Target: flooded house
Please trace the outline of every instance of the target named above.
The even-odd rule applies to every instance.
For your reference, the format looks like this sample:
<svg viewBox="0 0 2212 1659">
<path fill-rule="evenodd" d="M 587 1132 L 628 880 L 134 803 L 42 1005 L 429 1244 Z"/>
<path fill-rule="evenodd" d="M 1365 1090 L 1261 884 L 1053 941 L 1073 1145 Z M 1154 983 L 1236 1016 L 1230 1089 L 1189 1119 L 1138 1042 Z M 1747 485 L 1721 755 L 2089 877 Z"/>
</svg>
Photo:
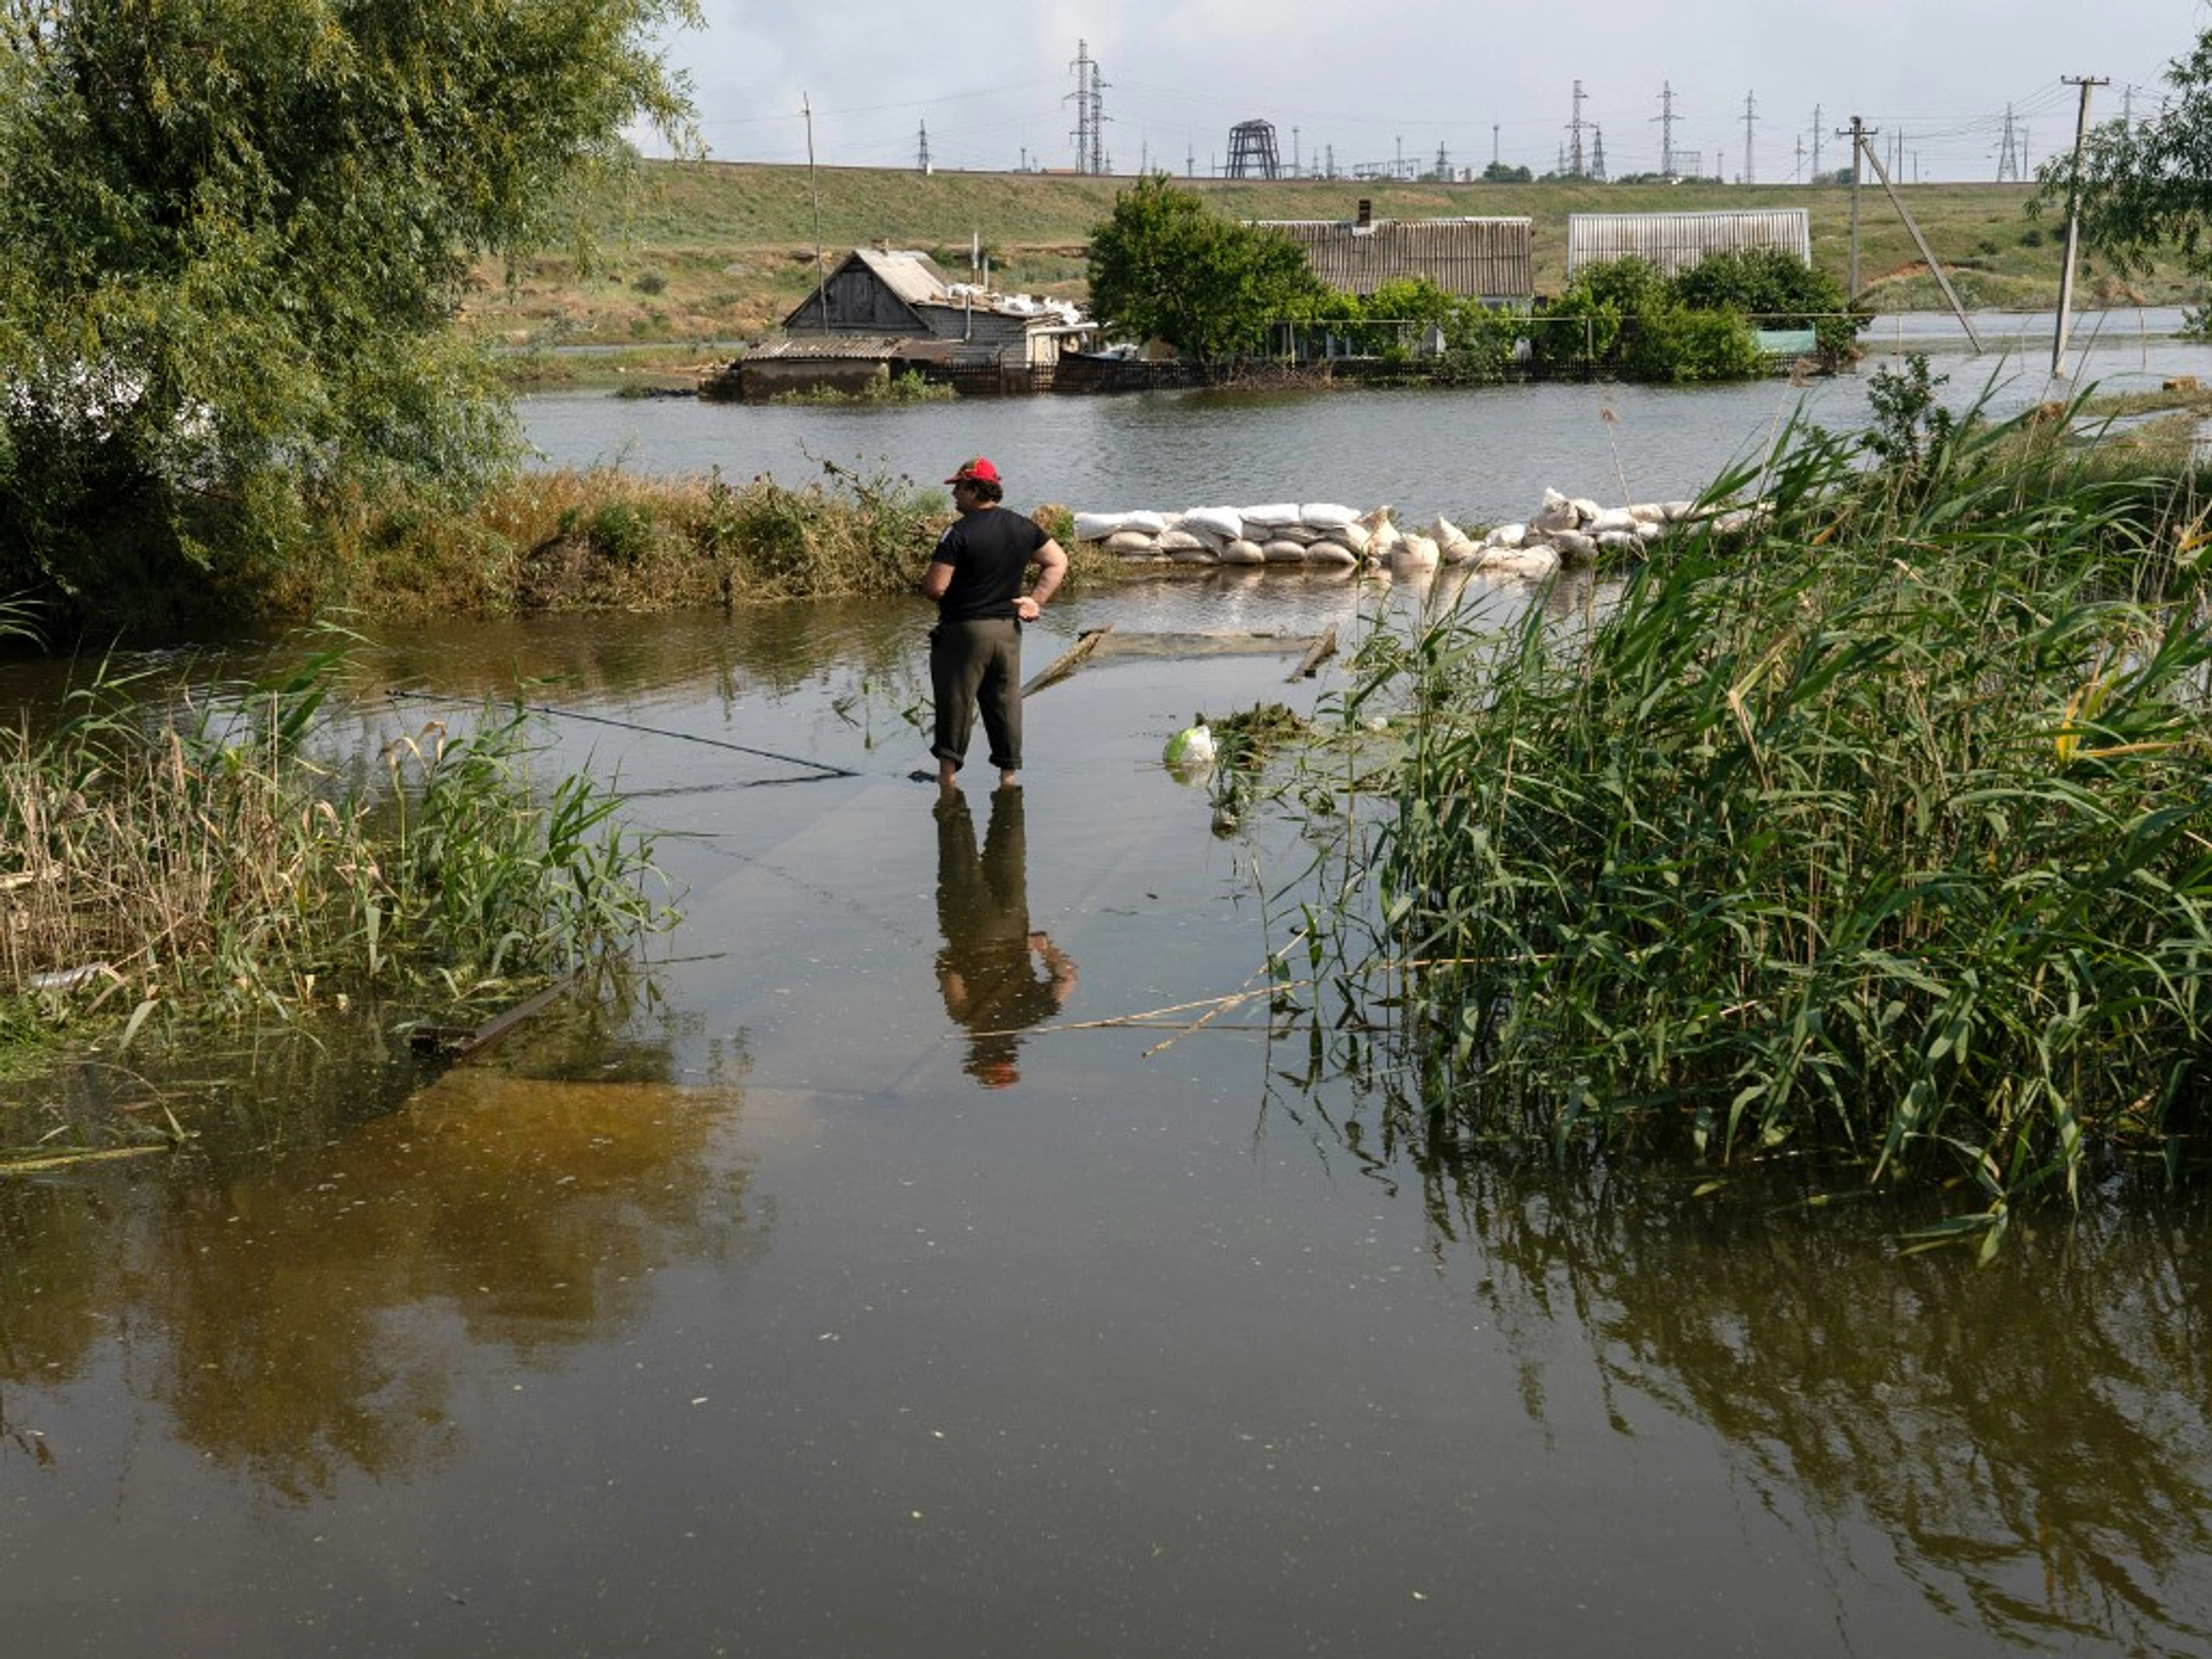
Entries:
<svg viewBox="0 0 2212 1659">
<path fill-rule="evenodd" d="M 910 372 L 971 392 L 1020 392 L 1046 387 L 1062 353 L 1089 342 L 1096 329 L 1070 302 L 995 292 L 982 283 L 956 282 L 925 252 L 876 247 L 853 250 L 783 321 L 782 333 L 702 378 L 701 395 L 759 401 L 785 391 L 827 388 L 855 394 Z"/>
</svg>

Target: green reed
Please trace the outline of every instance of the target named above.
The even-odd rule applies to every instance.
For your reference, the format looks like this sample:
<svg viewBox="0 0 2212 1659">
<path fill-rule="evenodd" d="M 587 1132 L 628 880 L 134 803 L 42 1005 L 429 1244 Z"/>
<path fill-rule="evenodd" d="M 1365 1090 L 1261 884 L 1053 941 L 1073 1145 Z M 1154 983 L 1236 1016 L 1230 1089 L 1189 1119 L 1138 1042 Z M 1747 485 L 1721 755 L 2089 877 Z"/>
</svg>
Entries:
<svg viewBox="0 0 2212 1659">
<path fill-rule="evenodd" d="M 297 671 L 265 685 L 228 688 L 179 706 L 109 674 L 73 697 L 51 733 L 0 732 L 0 1014 L 17 1034 L 100 1007 L 133 1011 L 131 1032 L 156 1010 L 213 1018 L 296 1013 L 366 995 L 432 996 L 441 1008 L 504 982 L 558 976 L 614 962 L 667 918 L 650 897 L 652 842 L 620 821 L 620 797 L 585 773 L 542 780 L 536 744 L 524 712 L 488 706 L 475 729 L 457 734 L 435 724 L 387 744 L 381 766 L 352 777 L 315 757 L 318 722 L 342 672 L 343 648 L 319 653 Z"/>
<path fill-rule="evenodd" d="M 2177 1160 L 2204 1093 L 2212 1001 L 2212 779 L 2200 504 L 2186 474 L 2114 479 L 2011 425 L 1965 422 L 1897 465 L 1868 469 L 1864 442 L 1797 429 L 1768 462 L 1716 484 L 1713 498 L 1759 494 L 1764 515 L 1748 535 L 1696 534 L 1669 543 L 1586 626 L 1536 607 L 1503 637 L 1450 617 L 1371 657 L 1344 703 L 1350 726 L 1382 705 L 1403 709 L 1404 745 L 1380 816 L 1345 820 L 1337 982 L 1389 1020 L 1391 1053 L 1453 1133 L 1679 1152 L 1717 1165 L 1807 1154 L 1853 1183 L 1966 1177 L 1985 1195 L 1979 1226 L 1993 1245 L 2010 1203 L 2035 1191 L 2079 1192 L 2085 1176 L 2130 1154 Z"/>
</svg>

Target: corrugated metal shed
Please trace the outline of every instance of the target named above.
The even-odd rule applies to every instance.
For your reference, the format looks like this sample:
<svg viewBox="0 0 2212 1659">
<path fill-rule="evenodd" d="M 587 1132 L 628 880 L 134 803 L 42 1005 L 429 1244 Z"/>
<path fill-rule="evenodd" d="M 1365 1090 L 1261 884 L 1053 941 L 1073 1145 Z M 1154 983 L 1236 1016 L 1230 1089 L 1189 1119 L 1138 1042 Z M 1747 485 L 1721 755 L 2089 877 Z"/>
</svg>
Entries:
<svg viewBox="0 0 2212 1659">
<path fill-rule="evenodd" d="M 1533 293 L 1530 257 L 1531 220 L 1526 218 L 1461 218 L 1408 221 L 1255 221 L 1260 227 L 1283 233 L 1302 248 L 1317 276 L 1331 288 L 1364 298 L 1391 280 L 1424 276 L 1452 296 L 1496 303 L 1526 302 Z"/>
<path fill-rule="evenodd" d="M 1583 267 L 1633 256 L 1648 260 L 1667 276 L 1695 265 L 1712 254 L 1752 249 L 1777 248 L 1809 264 L 1811 254 L 1808 212 L 1802 207 L 1664 213 L 1573 213 L 1568 218 L 1567 270 L 1570 279 Z"/>
</svg>

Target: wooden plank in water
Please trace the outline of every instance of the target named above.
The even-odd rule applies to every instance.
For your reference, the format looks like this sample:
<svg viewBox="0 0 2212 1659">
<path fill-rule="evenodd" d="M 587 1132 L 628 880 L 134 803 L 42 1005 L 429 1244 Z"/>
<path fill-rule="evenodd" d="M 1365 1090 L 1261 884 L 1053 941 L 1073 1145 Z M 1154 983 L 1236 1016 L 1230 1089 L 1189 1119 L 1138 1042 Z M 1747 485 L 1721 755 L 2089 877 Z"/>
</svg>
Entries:
<svg viewBox="0 0 2212 1659">
<path fill-rule="evenodd" d="M 416 1027 L 411 1034 L 411 1046 L 418 1052 L 433 1052 L 455 1060 L 483 1052 L 518 1026 L 540 1014 L 569 989 L 572 981 L 565 978 L 477 1027 L 467 1027 L 430 1025 Z"/>
<path fill-rule="evenodd" d="M 1079 635 L 1077 643 L 1055 661 L 1035 675 L 1021 689 L 1021 694 L 1026 696 L 1066 677 L 1097 650 L 1113 632 L 1111 624 L 1104 627 L 1084 632 Z"/>
<path fill-rule="evenodd" d="M 1335 653 L 1338 641 L 1337 624 L 1331 623 L 1324 632 L 1314 639 L 1312 645 L 1288 678 L 1291 683 L 1313 675 L 1319 664 Z"/>
</svg>

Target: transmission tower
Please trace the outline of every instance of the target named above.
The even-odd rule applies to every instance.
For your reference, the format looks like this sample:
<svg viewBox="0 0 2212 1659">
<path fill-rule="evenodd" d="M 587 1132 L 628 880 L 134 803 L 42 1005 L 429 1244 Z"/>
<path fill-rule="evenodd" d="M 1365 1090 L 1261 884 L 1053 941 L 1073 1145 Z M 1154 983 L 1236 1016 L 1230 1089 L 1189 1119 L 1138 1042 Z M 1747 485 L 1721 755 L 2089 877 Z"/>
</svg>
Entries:
<svg viewBox="0 0 2212 1659">
<path fill-rule="evenodd" d="M 1077 126 L 1073 136 L 1077 150 L 1077 172 L 1085 174 L 1103 174 L 1108 170 L 1103 143 L 1103 127 L 1107 118 L 1103 111 L 1103 92 L 1107 85 L 1100 77 L 1098 64 L 1088 56 L 1087 41 L 1078 39 L 1078 56 L 1071 66 L 1077 78 L 1077 90 L 1067 99 L 1077 105 Z"/>
<path fill-rule="evenodd" d="M 1227 177 L 1274 179 L 1281 176 L 1274 129 L 1269 121 L 1256 119 L 1240 122 L 1230 130 Z"/>
<path fill-rule="evenodd" d="M 2018 154 L 2016 146 L 2015 124 L 2012 107 L 2008 104 L 2005 112 L 2002 143 L 1996 175 L 1996 181 L 2018 182 L 2021 178 Z"/>
<path fill-rule="evenodd" d="M 1755 113 L 1755 94 L 1747 92 L 1743 119 L 1745 126 L 1745 156 L 1743 182 L 1748 185 L 1755 182 L 1753 141 L 1753 126 L 1758 118 Z"/>
<path fill-rule="evenodd" d="M 918 161 L 918 170 L 925 175 L 932 171 L 925 119 L 920 123 L 919 130 Z"/>
<path fill-rule="evenodd" d="M 1661 175 L 1663 180 L 1672 181 L 1676 175 L 1674 149 L 1674 130 L 1676 119 L 1674 111 L 1674 101 L 1669 83 L 1662 81 L 1661 115 L 1654 118 L 1662 125 Z"/>
<path fill-rule="evenodd" d="M 1593 146 L 1590 177 L 1601 183 L 1606 180 L 1607 175 L 1601 124 L 1593 125 Z"/>
<path fill-rule="evenodd" d="M 1818 181 L 1821 168 L 1821 142 L 1824 131 L 1821 106 L 1816 104 L 1813 115 L 1811 153 L 1814 178 Z"/>
<path fill-rule="evenodd" d="M 1578 79 L 1573 82 L 1573 117 L 1567 127 L 1570 136 L 1569 173 L 1573 177 L 1587 177 L 1582 135 L 1586 124 L 1581 114 L 1585 98 L 1582 82 Z"/>
</svg>

